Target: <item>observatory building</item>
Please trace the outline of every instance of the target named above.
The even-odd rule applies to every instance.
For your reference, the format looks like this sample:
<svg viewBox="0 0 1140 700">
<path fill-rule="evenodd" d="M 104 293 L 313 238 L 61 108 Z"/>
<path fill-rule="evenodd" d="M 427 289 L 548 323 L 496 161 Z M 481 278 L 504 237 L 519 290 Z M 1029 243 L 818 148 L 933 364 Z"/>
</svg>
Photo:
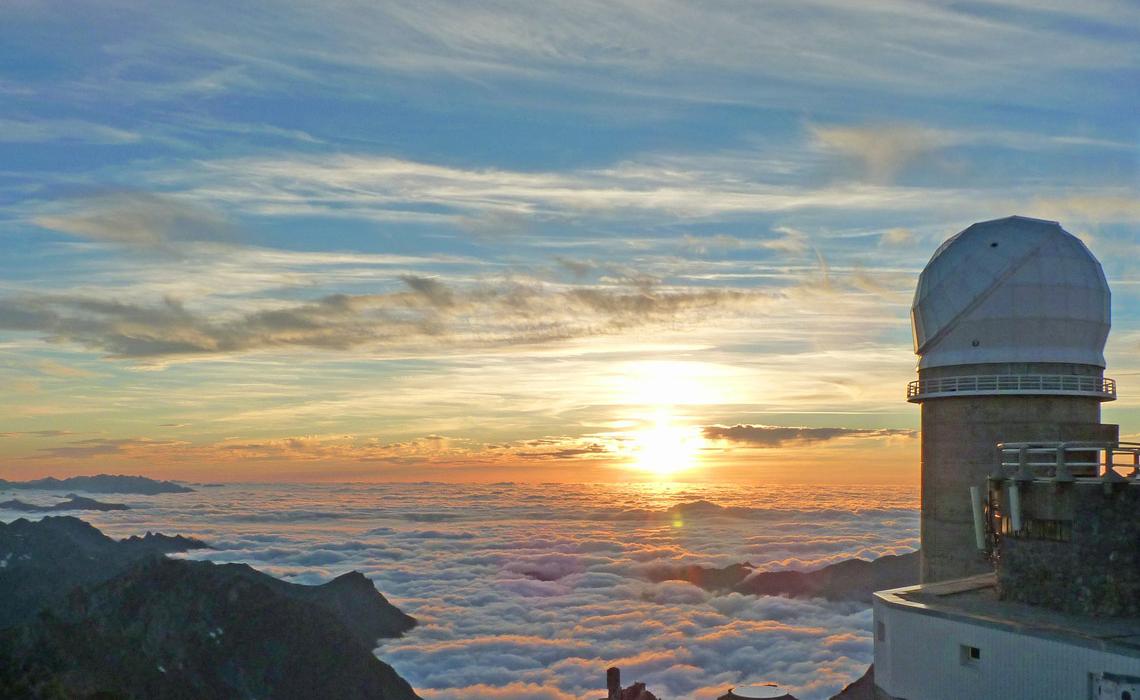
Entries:
<svg viewBox="0 0 1140 700">
<path fill-rule="evenodd" d="M 908 385 L 907 400 L 921 405 L 921 585 L 874 594 L 876 692 L 884 699 L 933 700 L 1042 698 L 1140 700 L 1140 445 L 1120 443 L 1118 426 L 1100 423 L 1100 404 L 1116 399 L 1115 381 L 1104 377 L 1104 349 L 1110 326 L 1110 291 L 1099 262 L 1081 241 L 1054 222 L 1016 216 L 972 225 L 939 246 L 919 278 L 911 315 L 919 377 Z"/>
<path fill-rule="evenodd" d="M 1116 426 L 1100 424 L 1100 403 L 1115 399 L 1115 383 L 1103 377 L 1105 361 L 1103 352 L 1110 325 L 1110 292 L 1100 265 L 1080 240 L 1063 230 L 1058 223 L 1018 217 L 976 223 L 948 240 L 936 252 L 920 276 L 911 311 L 919 378 L 908 386 L 908 400 L 921 405 L 922 513 L 922 581 L 937 581 L 985 572 L 992 568 L 973 546 L 973 519 L 969 500 L 962 498 L 970 486 L 980 487 L 994 470 L 994 446 L 1001 441 L 1115 441 L 1119 435 Z"/>
</svg>

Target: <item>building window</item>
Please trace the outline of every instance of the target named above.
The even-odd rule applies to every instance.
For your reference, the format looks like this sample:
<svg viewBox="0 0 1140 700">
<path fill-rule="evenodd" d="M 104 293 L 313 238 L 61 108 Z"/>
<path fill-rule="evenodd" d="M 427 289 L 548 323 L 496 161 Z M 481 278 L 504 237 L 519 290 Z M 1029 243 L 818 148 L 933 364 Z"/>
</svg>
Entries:
<svg viewBox="0 0 1140 700">
<path fill-rule="evenodd" d="M 1028 517 L 1022 517 L 1023 525 L 1021 532 L 1013 531 L 1009 516 L 1005 516 L 1002 520 L 1001 527 L 1003 535 L 1028 539 L 1033 539 L 1064 542 L 1072 541 L 1072 520 L 1043 519 Z"/>
<path fill-rule="evenodd" d="M 877 641 L 884 642 L 886 641 L 886 630 L 885 623 L 881 621 L 876 621 L 876 637 Z"/>
<path fill-rule="evenodd" d="M 981 651 L 978 647 L 967 645 L 960 645 L 960 663 L 963 665 L 977 665 L 980 663 L 981 655 Z"/>
</svg>

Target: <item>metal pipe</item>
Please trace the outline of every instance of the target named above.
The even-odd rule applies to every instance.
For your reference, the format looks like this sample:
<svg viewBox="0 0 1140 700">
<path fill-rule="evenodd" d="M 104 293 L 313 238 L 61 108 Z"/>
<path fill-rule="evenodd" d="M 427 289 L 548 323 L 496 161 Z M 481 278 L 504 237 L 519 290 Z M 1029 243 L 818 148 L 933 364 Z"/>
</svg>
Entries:
<svg viewBox="0 0 1140 700">
<path fill-rule="evenodd" d="M 984 517 L 980 491 L 979 487 L 975 486 L 969 487 L 973 515 L 973 519 L 977 549 L 980 551 L 986 551 L 986 541 L 984 525 Z"/>
<path fill-rule="evenodd" d="M 1021 508 L 1019 488 L 1017 481 L 1011 479 L 1008 489 L 1011 528 L 1014 533 L 1019 533 L 1022 528 Z"/>
</svg>

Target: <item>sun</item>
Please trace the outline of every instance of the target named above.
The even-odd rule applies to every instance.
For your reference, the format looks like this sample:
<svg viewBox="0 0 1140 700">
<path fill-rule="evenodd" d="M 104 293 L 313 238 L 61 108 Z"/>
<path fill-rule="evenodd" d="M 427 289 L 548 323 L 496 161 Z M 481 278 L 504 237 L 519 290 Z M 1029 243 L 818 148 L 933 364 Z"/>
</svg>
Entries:
<svg viewBox="0 0 1140 700">
<path fill-rule="evenodd" d="M 697 454 L 703 441 L 698 429 L 694 427 L 675 425 L 673 417 L 667 409 L 659 409 L 650 424 L 633 434 L 634 467 L 663 479 L 671 477 L 680 472 L 689 470 L 697 466 Z"/>
</svg>

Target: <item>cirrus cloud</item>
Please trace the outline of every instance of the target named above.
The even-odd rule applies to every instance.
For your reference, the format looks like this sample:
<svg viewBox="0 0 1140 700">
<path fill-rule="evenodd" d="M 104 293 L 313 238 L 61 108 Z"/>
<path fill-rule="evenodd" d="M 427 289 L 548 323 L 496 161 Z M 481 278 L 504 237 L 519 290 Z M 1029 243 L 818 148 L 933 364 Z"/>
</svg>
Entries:
<svg viewBox="0 0 1140 700">
<path fill-rule="evenodd" d="M 898 437 L 914 438 L 918 431 L 903 429 L 823 427 L 793 427 L 762 425 L 738 424 L 730 426 L 715 425 L 704 427 L 702 432 L 706 439 L 719 440 L 759 447 L 779 447 L 791 444 L 806 444 L 830 441 L 844 438 L 875 439 Z"/>
<path fill-rule="evenodd" d="M 0 330 L 29 331 L 53 342 L 73 343 L 120 358 L 188 357 L 289 347 L 304 347 L 336 350 L 361 346 L 414 348 L 444 342 L 467 347 L 538 343 L 619 332 L 624 329 L 693 320 L 710 312 L 726 314 L 772 297 L 766 292 L 699 288 L 671 288 L 640 280 L 632 284 L 567 287 L 535 281 L 502 280 L 459 289 L 433 278 L 405 274 L 400 278 L 406 289 L 377 294 L 331 294 L 306 303 L 278 304 L 261 310 L 233 313 L 207 314 L 190 308 L 172 296 L 152 305 L 92 297 L 61 294 L 0 298 Z"/>
</svg>

